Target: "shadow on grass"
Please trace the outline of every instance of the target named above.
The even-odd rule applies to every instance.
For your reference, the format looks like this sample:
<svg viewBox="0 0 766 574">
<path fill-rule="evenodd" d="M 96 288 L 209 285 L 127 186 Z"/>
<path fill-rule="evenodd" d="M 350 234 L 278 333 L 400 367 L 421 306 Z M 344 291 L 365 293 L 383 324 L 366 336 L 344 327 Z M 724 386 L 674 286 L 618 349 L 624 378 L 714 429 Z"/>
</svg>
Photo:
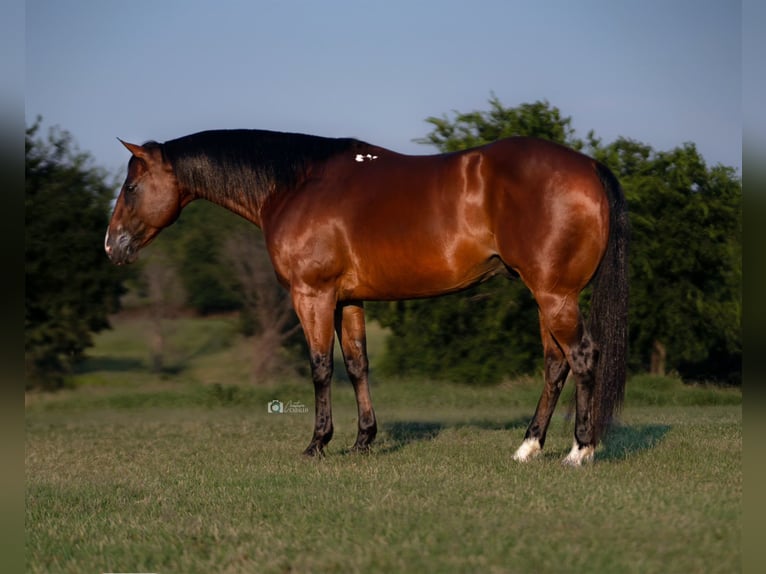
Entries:
<svg viewBox="0 0 766 574">
<path fill-rule="evenodd" d="M 460 422 L 430 421 L 397 421 L 384 424 L 382 429 L 385 433 L 385 440 L 379 447 L 374 449 L 377 453 L 386 454 L 398 451 L 411 444 L 433 440 L 443 431 L 447 429 L 474 428 L 486 430 L 518 430 L 523 432 L 529 422 L 527 416 L 504 422 L 494 420 L 476 420 Z M 661 442 L 672 427 L 668 425 L 631 425 L 612 428 L 604 444 L 604 450 L 597 454 L 597 458 L 603 460 L 619 460 L 655 447 Z"/>
<path fill-rule="evenodd" d="M 432 440 L 438 436 L 441 432 L 448 429 L 475 428 L 485 430 L 501 430 L 524 429 L 530 420 L 525 417 L 503 422 L 495 420 L 473 420 L 456 422 L 434 421 L 397 421 L 384 424 L 383 429 L 386 434 L 385 442 L 378 448 L 374 450 L 379 453 L 389 453 L 398 451 L 410 444 Z"/>
<path fill-rule="evenodd" d="M 668 425 L 629 425 L 613 427 L 605 439 L 603 452 L 597 454 L 597 459 L 608 460 L 617 460 L 626 458 L 637 453 L 655 448 L 661 442 L 672 427 Z"/>
</svg>

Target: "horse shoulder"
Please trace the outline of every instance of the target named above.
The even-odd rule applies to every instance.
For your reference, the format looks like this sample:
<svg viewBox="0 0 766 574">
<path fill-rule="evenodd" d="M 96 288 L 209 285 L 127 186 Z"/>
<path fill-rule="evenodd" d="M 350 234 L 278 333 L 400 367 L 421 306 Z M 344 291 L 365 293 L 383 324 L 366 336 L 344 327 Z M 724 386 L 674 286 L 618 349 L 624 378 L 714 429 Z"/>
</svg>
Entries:
<svg viewBox="0 0 766 574">
<path fill-rule="evenodd" d="M 331 216 L 331 211 L 323 207 L 325 203 L 314 188 L 321 184 L 317 182 L 309 182 L 299 189 L 285 193 L 283 197 L 271 202 L 262 214 L 262 227 L 267 248 L 277 276 L 283 285 L 288 286 L 299 284 L 311 285 L 320 288 L 332 284 L 344 271 L 345 260 L 338 237 L 337 220 Z"/>
</svg>

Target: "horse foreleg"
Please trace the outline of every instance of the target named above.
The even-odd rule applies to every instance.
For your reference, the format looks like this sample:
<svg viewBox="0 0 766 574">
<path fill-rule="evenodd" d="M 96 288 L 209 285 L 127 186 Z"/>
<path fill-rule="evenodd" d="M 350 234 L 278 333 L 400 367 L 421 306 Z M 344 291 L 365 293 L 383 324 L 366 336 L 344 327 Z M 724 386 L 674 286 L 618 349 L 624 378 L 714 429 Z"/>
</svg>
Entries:
<svg viewBox="0 0 766 574">
<path fill-rule="evenodd" d="M 331 440 L 333 433 L 331 398 L 331 384 L 333 369 L 333 347 L 334 343 L 333 326 L 333 315 L 336 303 L 333 293 L 317 292 L 311 289 L 293 289 L 291 293 L 295 310 L 300 320 L 309 346 L 312 376 L 315 393 L 315 423 L 313 437 L 304 454 L 308 456 L 322 455 L 324 447 Z"/>
<path fill-rule="evenodd" d="M 537 406 L 535 413 L 526 431 L 524 440 L 513 456 L 514 460 L 524 462 L 536 457 L 541 451 L 544 445 L 549 424 L 569 371 L 569 366 L 562 351 L 546 326 L 541 312 L 540 314 L 540 328 L 544 351 L 545 385 Z"/>
<path fill-rule="evenodd" d="M 340 305 L 336 311 L 336 329 L 343 354 L 346 370 L 354 389 L 358 408 L 358 434 L 352 450 L 359 451 L 367 450 L 377 434 L 377 424 L 369 389 L 364 310 L 361 303 Z"/>
</svg>

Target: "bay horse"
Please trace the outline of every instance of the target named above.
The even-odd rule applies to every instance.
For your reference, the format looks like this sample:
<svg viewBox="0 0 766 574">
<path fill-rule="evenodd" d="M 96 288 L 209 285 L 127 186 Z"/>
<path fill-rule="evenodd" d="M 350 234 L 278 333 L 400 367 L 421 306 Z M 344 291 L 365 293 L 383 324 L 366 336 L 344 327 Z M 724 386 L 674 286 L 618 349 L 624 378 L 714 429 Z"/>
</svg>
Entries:
<svg viewBox="0 0 766 574">
<path fill-rule="evenodd" d="M 288 290 L 308 343 L 315 396 L 315 425 L 305 455 L 320 456 L 333 434 L 330 385 L 332 379 L 334 338 L 336 332 L 358 407 L 358 433 L 353 449 L 364 452 L 376 437 L 377 423 L 369 391 L 363 301 L 425 298 L 461 290 L 499 274 L 522 279 L 538 304 L 544 363 L 544 389 L 514 460 L 528 461 L 541 452 L 551 417 L 570 369 L 576 382 L 574 443 L 564 462 L 575 467 L 593 460 L 595 448 L 622 402 L 626 375 L 628 280 L 627 275 L 628 219 L 625 199 L 618 180 L 606 166 L 579 152 L 545 140 L 517 136 L 461 152 L 419 156 L 405 155 L 352 138 L 332 138 L 258 130 L 220 130 L 201 132 L 161 143 L 152 141 L 139 145 L 119 141 L 131 152 L 125 181 L 115 204 L 105 239 L 105 251 L 114 264 L 127 264 L 194 200 L 202 198 L 228 209 L 261 228 L 278 281 Z M 588 321 L 584 320 L 579 307 L 579 293 L 592 281 L 593 289 Z"/>
</svg>

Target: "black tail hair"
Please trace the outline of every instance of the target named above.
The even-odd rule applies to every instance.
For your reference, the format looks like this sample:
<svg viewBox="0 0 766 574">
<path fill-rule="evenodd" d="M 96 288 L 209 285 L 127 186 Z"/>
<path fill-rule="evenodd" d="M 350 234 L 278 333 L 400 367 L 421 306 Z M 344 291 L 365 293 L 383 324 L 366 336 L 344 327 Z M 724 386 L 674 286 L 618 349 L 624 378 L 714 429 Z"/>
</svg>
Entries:
<svg viewBox="0 0 766 574">
<path fill-rule="evenodd" d="M 622 406 L 625 388 L 628 338 L 628 258 L 629 224 L 626 200 L 619 182 L 609 168 L 600 163 L 595 167 L 608 198 L 610 213 L 609 237 L 606 252 L 594 277 L 591 304 L 588 320 L 588 330 L 600 350 L 596 368 L 592 418 L 594 422 L 596 442 L 602 439 L 608 430 L 614 416 Z"/>
</svg>

